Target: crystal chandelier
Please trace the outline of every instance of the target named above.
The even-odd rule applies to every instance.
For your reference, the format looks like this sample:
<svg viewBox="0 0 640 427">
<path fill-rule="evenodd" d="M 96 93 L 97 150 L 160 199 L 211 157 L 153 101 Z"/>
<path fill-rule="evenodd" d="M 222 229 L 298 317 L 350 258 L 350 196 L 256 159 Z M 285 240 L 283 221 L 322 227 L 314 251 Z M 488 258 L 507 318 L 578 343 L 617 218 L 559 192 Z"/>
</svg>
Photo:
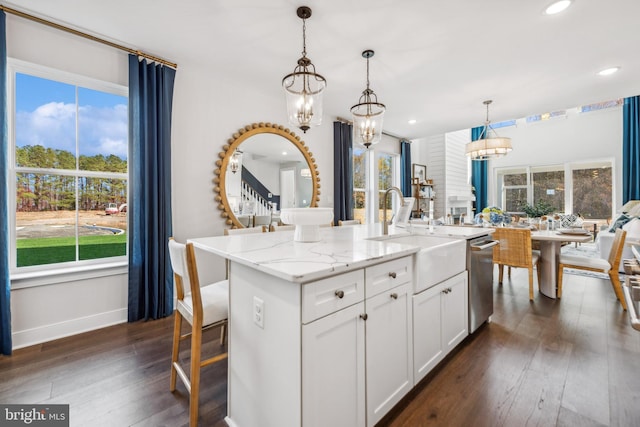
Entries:
<svg viewBox="0 0 640 427">
<path fill-rule="evenodd" d="M 362 52 L 362 56 L 366 59 L 367 67 L 366 89 L 363 91 L 358 103 L 351 108 L 353 123 L 354 140 L 368 148 L 372 145 L 378 143 L 381 139 L 383 118 L 386 108 L 384 104 L 378 102 L 377 97 L 373 90 L 369 86 L 369 59 L 374 56 L 374 50 L 366 50 Z"/>
<path fill-rule="evenodd" d="M 310 7 L 302 6 L 297 9 L 297 16 L 303 20 L 303 47 L 302 56 L 298 61 L 293 73 L 287 75 L 283 78 L 282 83 L 286 96 L 287 109 L 289 122 L 294 126 L 298 127 L 305 133 L 312 126 L 320 125 L 322 120 L 322 93 L 326 86 L 326 80 L 320 74 L 316 73 L 315 68 L 311 61 L 306 55 L 306 20 L 311 16 L 312 12 Z"/>
<path fill-rule="evenodd" d="M 511 139 L 506 137 L 499 137 L 490 126 L 489 115 L 489 106 L 492 102 L 491 99 L 483 102 L 486 107 L 486 118 L 485 125 L 478 140 L 472 141 L 466 144 L 465 151 L 466 155 L 470 157 L 474 160 L 487 160 L 487 159 L 500 157 L 505 155 L 512 150 Z"/>
</svg>

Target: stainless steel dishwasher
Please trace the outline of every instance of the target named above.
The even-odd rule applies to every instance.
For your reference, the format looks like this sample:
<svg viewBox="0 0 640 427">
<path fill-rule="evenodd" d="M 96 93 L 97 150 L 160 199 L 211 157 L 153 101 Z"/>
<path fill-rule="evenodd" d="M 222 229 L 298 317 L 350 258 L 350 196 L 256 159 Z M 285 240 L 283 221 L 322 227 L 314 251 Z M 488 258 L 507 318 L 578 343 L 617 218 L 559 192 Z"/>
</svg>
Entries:
<svg viewBox="0 0 640 427">
<path fill-rule="evenodd" d="M 472 333 L 493 314 L 493 248 L 500 242 L 492 240 L 491 235 L 487 235 L 471 239 L 467 241 L 467 267 L 469 278 L 468 282 L 469 290 L 468 294 L 469 298 L 469 333 Z"/>
</svg>

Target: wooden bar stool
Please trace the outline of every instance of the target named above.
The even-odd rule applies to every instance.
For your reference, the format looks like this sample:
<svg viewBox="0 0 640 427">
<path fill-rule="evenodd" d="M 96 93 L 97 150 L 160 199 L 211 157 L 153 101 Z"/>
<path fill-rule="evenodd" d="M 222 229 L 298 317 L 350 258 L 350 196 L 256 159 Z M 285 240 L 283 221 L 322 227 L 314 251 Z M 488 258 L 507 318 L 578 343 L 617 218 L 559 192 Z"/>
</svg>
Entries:
<svg viewBox="0 0 640 427">
<path fill-rule="evenodd" d="M 175 391 L 177 376 L 181 379 L 190 395 L 189 414 L 191 427 L 197 426 L 199 400 L 200 368 L 228 358 L 226 353 L 220 354 L 205 360 L 201 358 L 202 331 L 214 327 L 221 326 L 221 345 L 224 344 L 228 319 L 228 279 L 201 287 L 199 281 L 194 248 L 191 243 L 183 244 L 176 242 L 172 237 L 168 244 L 177 292 L 177 305 L 174 315 L 174 325 L 170 387 L 171 392 Z M 180 341 L 191 337 L 190 373 L 188 377 L 179 362 L 179 351 Z M 191 332 L 182 335 L 181 331 L 183 318 L 191 325 Z"/>
</svg>

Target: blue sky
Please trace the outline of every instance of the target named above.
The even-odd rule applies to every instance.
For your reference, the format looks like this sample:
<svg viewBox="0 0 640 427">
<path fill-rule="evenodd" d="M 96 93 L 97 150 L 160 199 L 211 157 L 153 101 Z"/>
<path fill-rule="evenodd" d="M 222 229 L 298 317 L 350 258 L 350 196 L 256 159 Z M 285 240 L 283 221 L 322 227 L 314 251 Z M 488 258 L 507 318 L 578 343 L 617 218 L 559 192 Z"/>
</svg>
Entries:
<svg viewBox="0 0 640 427">
<path fill-rule="evenodd" d="M 16 142 L 17 146 L 32 145 L 42 145 L 48 148 L 62 149 L 75 153 L 76 140 L 76 103 L 76 86 L 19 73 L 16 76 Z M 122 158 L 127 158 L 128 118 L 126 97 L 111 94 L 81 87 L 78 87 L 78 133 L 80 154 L 91 156 L 97 154 L 109 155 L 114 154 Z"/>
</svg>

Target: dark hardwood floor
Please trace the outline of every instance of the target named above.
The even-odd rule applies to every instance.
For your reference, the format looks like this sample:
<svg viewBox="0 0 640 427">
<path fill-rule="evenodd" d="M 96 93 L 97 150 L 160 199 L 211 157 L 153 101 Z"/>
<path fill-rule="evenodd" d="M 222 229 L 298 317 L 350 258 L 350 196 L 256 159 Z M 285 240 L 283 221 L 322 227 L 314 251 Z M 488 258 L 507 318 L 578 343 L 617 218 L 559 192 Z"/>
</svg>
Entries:
<svg viewBox="0 0 640 427">
<path fill-rule="evenodd" d="M 562 300 L 554 301 L 537 294 L 534 301 L 529 303 L 526 270 L 514 270 L 511 281 L 495 287 L 495 310 L 492 321 L 473 334 L 403 400 L 379 425 L 393 427 L 446 426 L 640 426 L 640 333 L 631 328 L 626 314 L 617 302 L 608 281 L 566 274 Z M 124 324 L 15 351 L 12 357 L 0 357 L 0 403 L 70 403 L 71 426 L 188 426 L 188 398 L 180 381 L 176 393 L 168 392 L 172 318 L 157 321 Z M 222 362 L 203 369 L 199 424 L 203 426 L 225 426 L 227 364 Z M 205 334 L 211 343 L 204 350 L 212 353 L 224 351 L 217 342 L 218 329 Z"/>
</svg>

